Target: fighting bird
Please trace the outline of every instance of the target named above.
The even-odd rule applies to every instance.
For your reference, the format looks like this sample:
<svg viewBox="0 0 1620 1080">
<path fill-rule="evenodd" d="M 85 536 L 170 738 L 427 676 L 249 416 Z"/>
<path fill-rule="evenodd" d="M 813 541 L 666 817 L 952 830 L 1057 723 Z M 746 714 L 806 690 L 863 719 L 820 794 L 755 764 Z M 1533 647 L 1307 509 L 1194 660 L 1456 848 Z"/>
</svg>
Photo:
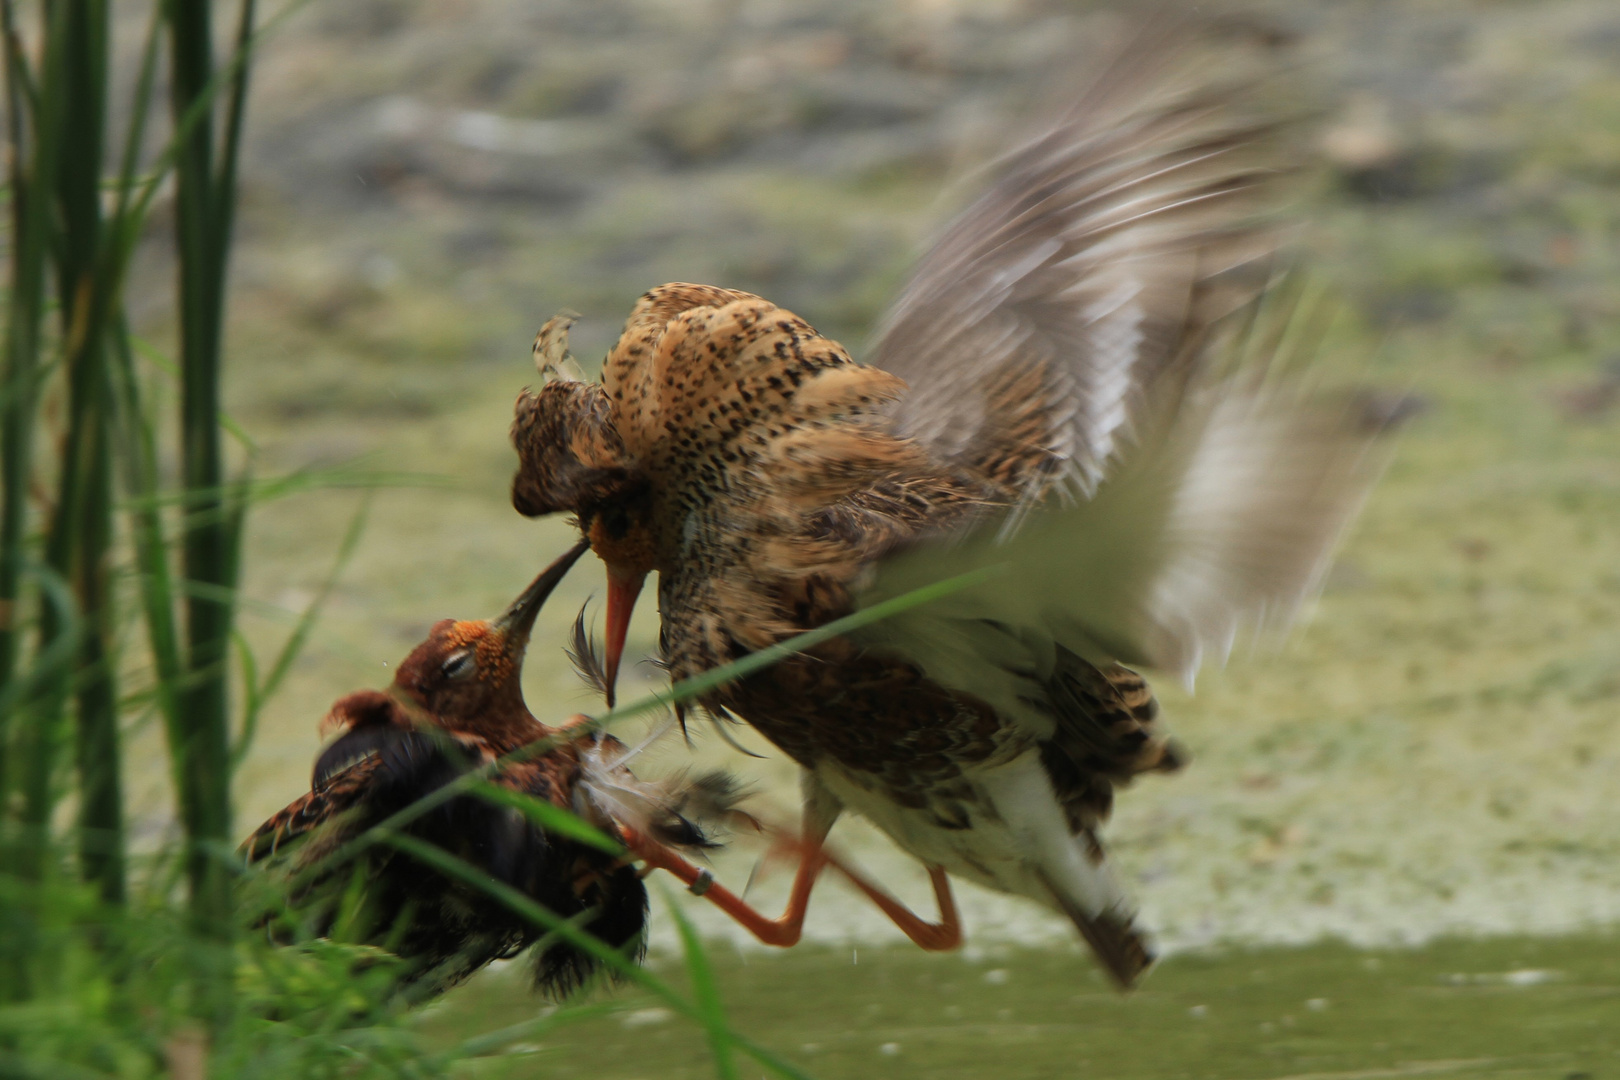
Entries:
<svg viewBox="0 0 1620 1080">
<path fill-rule="evenodd" d="M 388 689 L 354 692 L 336 701 L 322 727 L 340 733 L 315 763 L 311 790 L 260 826 L 241 846 L 246 862 L 280 875 L 290 888 L 285 909 L 263 923 L 281 941 L 331 936 L 385 947 L 409 964 L 403 982 L 416 996 L 428 996 L 457 983 L 495 959 L 513 957 L 542 937 L 542 930 L 487 893 L 385 844 L 371 845 L 353 863 L 322 864 L 352 839 L 459 777 L 544 740 L 539 752 L 502 762 L 491 776 L 493 784 L 570 812 L 606 836 L 635 850 L 621 854 L 546 829 L 514 806 L 470 793 L 454 795 L 398 830 L 450 853 L 613 946 L 639 958 L 647 917 L 647 897 L 634 852 L 668 860 L 667 846 L 698 852 L 713 846 L 712 829 L 734 817 L 738 786 L 725 772 L 656 781 L 638 779 L 625 764 L 627 747 L 580 716 L 560 727 L 545 726 L 527 709 L 520 686 L 522 662 L 536 616 L 554 587 L 587 548 L 581 542 L 545 571 L 494 621 L 440 621 L 402 663 Z M 548 940 L 535 957 L 535 987 L 552 997 L 578 988 L 597 966 L 596 959 L 564 939 Z"/>
<path fill-rule="evenodd" d="M 940 922 L 885 908 L 925 948 L 959 941 L 949 875 L 1029 898 L 1069 917 L 1119 985 L 1132 985 L 1153 955 L 1098 835 L 1119 786 L 1182 763 L 1139 666 L 1190 678 L 1205 658 L 1223 659 L 1239 630 L 1282 627 L 1311 595 L 1377 471 L 1378 452 L 1350 409 L 1274 358 L 1267 335 L 1237 333 L 1272 281 L 1277 239 L 1263 212 L 1276 188 L 1279 125 L 1250 113 L 1243 87 L 1189 76 L 1190 31 L 1162 24 L 1140 31 L 1085 91 L 992 166 L 989 186 L 933 243 L 890 308 L 864 365 L 796 315 L 748 292 L 682 282 L 654 288 L 637 302 L 597 381 L 574 377 L 563 318 L 546 325 L 535 345 L 545 385 L 518 397 L 512 435 L 520 460 L 512 501 L 525 516 L 569 511 L 607 568 L 607 676 L 616 674 L 632 607 L 647 573 L 658 572 L 662 660 L 675 680 L 704 671 L 931 582 L 957 578 L 960 591 L 831 640 L 708 694 L 708 711 L 744 719 L 803 767 L 804 857 L 785 915 L 757 922 L 756 934 L 778 945 L 797 941 L 825 836 L 845 808 L 864 814 L 931 871 Z"/>
</svg>

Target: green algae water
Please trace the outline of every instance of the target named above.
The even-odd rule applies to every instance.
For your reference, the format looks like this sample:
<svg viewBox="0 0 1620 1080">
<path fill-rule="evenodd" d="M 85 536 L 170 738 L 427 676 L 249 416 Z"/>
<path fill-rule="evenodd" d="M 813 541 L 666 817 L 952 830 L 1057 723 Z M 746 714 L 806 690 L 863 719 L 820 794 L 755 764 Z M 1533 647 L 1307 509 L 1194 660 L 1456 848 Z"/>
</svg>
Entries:
<svg viewBox="0 0 1620 1080">
<path fill-rule="evenodd" d="M 1136 993 L 1115 993 L 1077 948 L 1015 949 L 977 956 L 929 955 L 913 949 L 806 949 L 766 955 L 717 950 L 713 957 L 730 1020 L 737 1028 L 817 1078 L 1174 1078 L 1272 1078 L 1342 1080 L 1406 1077 L 1514 1077 L 1585 1080 L 1620 1077 L 1620 935 L 1547 938 L 1509 937 L 1442 941 L 1411 950 L 1359 950 L 1337 944 L 1176 955 L 1158 966 Z M 716 1075 L 701 1031 L 639 993 L 619 991 L 610 1011 L 467 1067 L 467 1076 L 682 1080 Z M 514 966 L 471 984 L 423 1020 L 431 1035 L 452 1038 L 533 1017 L 540 1011 Z M 655 966 L 681 984 L 680 965 L 672 960 Z M 741 1059 L 739 1075 L 751 1078 L 762 1070 Z"/>
</svg>

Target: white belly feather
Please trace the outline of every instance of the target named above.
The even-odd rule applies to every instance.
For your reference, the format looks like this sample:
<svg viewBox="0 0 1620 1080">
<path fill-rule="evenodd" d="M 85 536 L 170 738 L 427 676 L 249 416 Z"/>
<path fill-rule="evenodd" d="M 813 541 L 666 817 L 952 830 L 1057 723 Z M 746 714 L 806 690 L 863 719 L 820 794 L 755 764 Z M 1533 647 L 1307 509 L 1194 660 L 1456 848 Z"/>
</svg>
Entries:
<svg viewBox="0 0 1620 1080">
<path fill-rule="evenodd" d="M 869 779 L 829 761 L 816 768 L 816 778 L 849 809 L 869 819 L 917 860 L 995 890 L 1025 896 L 1059 912 L 1074 906 L 1094 917 L 1108 912 L 1128 923 L 1133 905 L 1104 862 L 1094 860 L 1088 843 L 1070 834 L 1063 812 L 1037 754 L 1031 750 L 1004 764 L 967 771 L 963 776 L 974 788 L 971 829 L 943 828 L 927 810 L 904 807 L 868 783 Z"/>
</svg>

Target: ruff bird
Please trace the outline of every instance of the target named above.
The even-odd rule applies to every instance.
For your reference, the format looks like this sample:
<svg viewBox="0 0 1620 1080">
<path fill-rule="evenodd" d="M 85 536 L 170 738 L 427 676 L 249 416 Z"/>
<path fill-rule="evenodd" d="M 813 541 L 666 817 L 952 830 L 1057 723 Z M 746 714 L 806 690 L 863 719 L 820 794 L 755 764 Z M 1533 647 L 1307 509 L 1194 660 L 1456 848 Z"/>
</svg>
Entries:
<svg viewBox="0 0 1620 1080">
<path fill-rule="evenodd" d="M 263 922 L 279 940 L 332 936 L 385 947 L 408 962 L 403 982 L 423 997 L 456 984 L 493 960 L 514 956 L 540 939 L 544 931 L 484 891 L 386 844 L 372 844 L 353 862 L 322 863 L 347 843 L 474 769 L 488 769 L 492 786 L 564 809 L 630 851 L 584 841 L 576 830 L 552 831 L 508 800 L 460 792 L 398 828 L 413 839 L 436 846 L 626 953 L 639 958 L 647 917 L 647 897 L 634 858 L 671 859 L 665 845 L 696 852 L 712 846 L 711 827 L 733 817 L 737 787 L 724 772 L 656 781 L 638 779 L 626 765 L 626 746 L 577 717 L 562 727 L 545 726 L 526 707 L 520 685 L 522 660 L 540 606 L 587 546 L 581 542 L 542 574 L 494 621 L 440 621 L 402 663 L 388 689 L 354 692 L 336 701 L 322 725 L 339 736 L 317 757 L 310 791 L 262 824 L 241 846 L 246 863 L 287 880 L 286 909 Z M 536 989 L 558 998 L 577 988 L 597 967 L 597 959 L 565 940 L 548 939 L 535 958 Z"/>
<path fill-rule="evenodd" d="M 607 681 L 616 675 L 631 611 L 646 574 L 658 572 L 662 660 L 675 680 L 703 672 L 927 583 L 966 574 L 970 587 L 814 647 L 706 695 L 706 710 L 748 722 L 803 768 L 803 860 L 785 915 L 754 923 L 762 940 L 797 941 L 826 834 L 845 808 L 866 816 L 929 869 L 943 917 L 932 924 L 889 901 L 885 908 L 919 945 L 944 949 L 960 940 L 948 875 L 1029 898 L 1068 917 L 1118 984 L 1131 986 L 1153 956 L 1130 897 L 1110 869 L 1099 832 L 1119 786 L 1182 763 L 1138 666 L 1189 679 L 1204 659 L 1223 659 L 1239 631 L 1282 627 L 1311 595 L 1377 471 L 1372 437 L 1349 409 L 1257 347 L 1234 362 L 1229 329 L 1259 304 L 1274 261 L 1274 232 L 1262 215 L 1276 186 L 1277 126 L 1247 114 L 1243 89 L 1188 80 L 1188 33 L 1161 26 L 1142 31 L 1082 94 L 993 165 L 986 190 L 939 235 L 893 303 L 863 364 L 793 313 L 748 292 L 682 282 L 653 288 L 636 303 L 596 382 L 579 378 L 566 349 L 567 317 L 547 323 L 535 345 L 544 386 L 519 396 L 511 434 L 521 462 L 511 492 L 521 514 L 571 513 L 607 569 Z"/>
</svg>

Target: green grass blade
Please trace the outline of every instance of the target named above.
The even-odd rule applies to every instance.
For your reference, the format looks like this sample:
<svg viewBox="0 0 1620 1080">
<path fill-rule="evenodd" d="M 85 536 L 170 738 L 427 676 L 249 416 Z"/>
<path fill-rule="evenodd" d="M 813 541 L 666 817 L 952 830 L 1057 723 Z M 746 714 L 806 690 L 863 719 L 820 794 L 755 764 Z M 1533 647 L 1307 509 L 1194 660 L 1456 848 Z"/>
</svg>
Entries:
<svg viewBox="0 0 1620 1080">
<path fill-rule="evenodd" d="M 670 899 L 667 890 L 663 890 L 666 905 L 677 925 L 695 1002 L 709 1042 L 719 1080 L 737 1080 L 738 1076 L 727 1022 L 712 968 L 694 927 L 680 907 Z"/>
<path fill-rule="evenodd" d="M 562 939 L 607 967 L 654 994 L 684 1015 L 695 1018 L 696 1010 L 669 985 L 646 970 L 622 952 L 536 902 L 515 888 L 492 877 L 476 867 L 434 845 L 405 834 L 379 827 L 371 830 L 377 841 L 393 847 L 444 874 L 478 889 L 543 930 L 556 933 Z"/>
<path fill-rule="evenodd" d="M 150 499 L 158 487 L 156 435 L 139 390 L 126 320 L 121 316 L 113 341 L 113 365 L 119 457 L 124 469 L 124 487 L 132 496 L 125 504 L 134 545 L 140 593 L 149 646 L 156 671 L 155 685 L 159 706 L 165 721 L 171 751 L 180 744 L 179 693 L 184 674 L 179 631 L 175 617 L 175 596 L 168 556 L 169 547 L 158 505 Z M 179 760 L 171 752 L 171 767 L 179 790 Z"/>
<path fill-rule="evenodd" d="M 247 718 L 255 718 L 263 705 L 260 696 L 257 659 L 245 636 L 238 631 L 232 634 L 236 650 L 244 700 L 244 722 L 243 729 L 232 755 L 233 769 L 238 766 L 251 741 L 255 724 Z"/>
<path fill-rule="evenodd" d="M 238 768 L 250 748 L 262 707 L 278 690 L 306 643 L 339 578 L 356 552 L 369 515 L 371 498 L 369 493 L 362 500 L 344 535 L 332 568 L 309 603 L 300 615 L 297 623 L 284 643 L 263 683 L 257 682 L 256 672 L 245 672 L 244 689 L 246 699 L 241 730 L 231 756 L 232 769 Z M 246 646 L 239 640 L 239 652 L 251 662 L 251 654 L 245 652 Z"/>
<path fill-rule="evenodd" d="M 112 307 L 103 252 L 105 233 L 100 190 L 107 106 L 110 16 L 106 0 L 86 0 L 61 7 L 49 20 L 49 33 L 62 35 L 59 59 L 46 73 L 53 87 L 62 80 L 64 138 L 60 139 L 55 196 L 58 241 L 56 263 L 69 401 L 69 420 L 58 500 L 47 543 L 47 560 L 74 584 L 79 611 L 85 622 L 76 682 L 77 723 L 74 729 L 78 776 L 82 874 L 96 883 L 105 902 L 121 903 L 125 894 L 121 781 L 116 690 L 116 629 L 107 572 L 112 542 L 112 471 L 109 432 L 110 391 L 106 348 Z M 42 619 L 42 634 L 56 633 L 55 619 Z"/>
<path fill-rule="evenodd" d="M 41 686 L 59 678 L 71 665 L 77 646 L 80 628 L 70 589 L 61 578 L 36 565 L 28 568 L 28 576 L 37 578 L 46 602 L 56 607 L 69 630 L 47 650 L 34 655 L 28 668 L 21 676 L 0 689 L 0 716 L 23 708 Z"/>
<path fill-rule="evenodd" d="M 180 380 L 180 365 L 146 338 L 131 334 L 130 342 L 136 352 L 178 385 Z M 219 414 L 219 422 L 225 430 L 250 456 L 258 452 L 258 447 L 245 428 L 226 411 L 222 409 Z"/>
<path fill-rule="evenodd" d="M 222 266 L 226 262 L 234 215 L 236 178 L 251 65 L 246 62 L 252 51 L 257 0 L 240 0 L 240 11 L 233 55 L 243 57 L 245 62 L 228 64 L 229 92 L 225 107 L 224 140 L 214 187 L 228 196 L 220 199 L 216 208 L 215 234 L 223 245 L 216 257 Z"/>
<path fill-rule="evenodd" d="M 141 223 L 130 217 L 130 200 L 136 189 L 140 155 L 144 140 L 156 78 L 156 67 L 160 49 L 163 23 L 161 5 L 154 5 L 151 15 L 133 95 L 130 121 L 125 133 L 120 170 L 115 186 L 115 203 L 109 218 L 116 227 L 132 224 L 138 228 Z M 112 253 L 118 264 L 126 265 L 131 246 L 121 232 Z"/>
<path fill-rule="evenodd" d="M 438 474 L 362 469 L 355 461 L 327 466 L 313 467 L 269 478 L 223 482 L 215 488 L 180 493 L 154 494 L 133 500 L 146 507 L 157 509 L 189 505 L 202 495 L 214 500 L 218 507 L 211 513 L 192 512 L 187 521 L 196 525 L 210 525 L 229 520 L 235 502 L 241 500 L 253 505 L 315 491 L 352 489 L 367 490 L 390 486 L 447 487 L 454 483 L 453 478 Z"/>
<path fill-rule="evenodd" d="M 488 780 L 480 780 L 470 786 L 469 793 L 490 802 L 517 810 L 533 823 L 550 833 L 585 844 L 613 855 L 623 855 L 625 850 L 624 846 L 579 817 L 542 799 L 498 785 Z"/>
<path fill-rule="evenodd" d="M 0 32 L 4 33 L 8 88 L 8 102 L 12 107 L 7 118 L 13 147 L 24 146 L 24 131 L 25 117 L 38 115 L 40 111 L 40 99 L 36 79 L 17 29 L 14 0 L 3 0 L 0 4 Z"/>
<path fill-rule="evenodd" d="M 11 190 L 10 287 L 6 305 L 4 395 L 0 405 L 0 519 L 0 695 L 14 684 L 20 654 L 24 569 L 28 562 L 29 504 L 41 369 L 41 333 L 46 305 L 47 259 L 52 233 L 49 200 L 57 158 L 54 143 L 58 130 L 42 122 L 48 111 L 38 92 L 18 31 L 14 4 L 9 0 L 0 4 L 0 25 L 5 43 L 7 116 L 11 138 L 8 177 Z M 0 821 L 11 804 L 9 781 L 20 767 L 13 762 L 13 744 L 20 738 L 13 711 L 0 712 Z"/>
<path fill-rule="evenodd" d="M 674 684 L 666 695 L 651 696 L 605 714 L 600 721 L 605 726 L 628 717 L 699 697 L 727 683 L 747 676 L 821 643 L 921 605 L 992 579 L 1007 570 L 1001 563 L 976 569 L 908 592 L 797 635 L 719 667 Z"/>
<path fill-rule="evenodd" d="M 225 591 L 231 595 L 187 595 L 185 683 L 180 689 L 179 746 L 182 815 L 190 848 L 188 864 L 192 924 L 207 938 L 222 943 L 232 939 L 236 923 L 228 863 L 211 855 L 231 843 L 230 783 L 232 769 L 228 659 L 233 633 L 242 518 L 247 504 L 239 489 L 227 490 L 220 419 L 223 326 L 234 183 L 221 184 L 221 177 L 234 177 L 234 163 L 223 169 L 214 155 L 214 115 L 221 75 L 214 61 L 210 0 L 168 0 L 163 6 L 169 37 L 171 115 L 174 121 L 175 233 L 179 264 L 180 402 L 181 475 L 186 497 L 181 536 L 184 579 Z M 205 975 L 204 1010 L 215 1030 L 222 1030 L 232 1012 L 230 973 L 222 969 Z M 234 51 L 224 70 L 245 69 L 253 53 L 250 42 Z M 143 216 L 153 187 L 148 186 L 137 203 L 136 217 Z"/>
<path fill-rule="evenodd" d="M 56 806 L 58 791 L 55 783 L 57 766 L 64 743 L 63 714 L 66 696 L 72 691 L 73 663 L 85 631 L 70 584 L 51 565 L 39 566 L 34 573 L 46 601 L 40 622 L 51 626 L 51 632 L 41 634 L 41 644 L 29 674 L 28 694 L 24 701 L 25 717 L 17 744 L 18 764 L 22 771 L 22 802 L 21 821 L 24 844 L 14 864 L 14 872 L 26 880 L 39 881 L 43 868 L 50 823 Z"/>
<path fill-rule="evenodd" d="M 157 162 L 146 176 L 131 211 L 132 220 L 143 220 L 164 180 L 184 159 L 190 140 L 213 121 L 213 109 L 219 96 L 235 77 L 238 70 L 251 62 L 251 57 L 263 40 L 306 4 L 310 0 L 291 0 L 240 43 L 227 59 L 200 87 L 194 87 L 188 107 L 176 109 L 174 129 L 170 139 L 158 156 Z M 177 17 L 183 19 L 193 18 L 199 7 L 194 0 L 178 0 L 175 7 L 182 8 Z M 166 18 L 171 14 L 165 9 Z"/>
<path fill-rule="evenodd" d="M 326 857 L 293 877 L 289 887 L 296 889 L 333 868 L 360 855 L 382 835 L 399 828 L 485 782 L 511 764 L 535 758 L 567 742 L 608 725 L 669 705 L 670 695 L 650 695 L 610 713 L 597 722 L 554 733 L 515 750 L 496 761 L 466 773 L 423 796 L 329 853 Z M 982 568 L 930 586 L 920 588 L 793 638 L 675 686 L 677 700 L 691 697 L 759 669 L 827 639 L 979 583 L 1003 569 L 999 566 Z"/>
</svg>

